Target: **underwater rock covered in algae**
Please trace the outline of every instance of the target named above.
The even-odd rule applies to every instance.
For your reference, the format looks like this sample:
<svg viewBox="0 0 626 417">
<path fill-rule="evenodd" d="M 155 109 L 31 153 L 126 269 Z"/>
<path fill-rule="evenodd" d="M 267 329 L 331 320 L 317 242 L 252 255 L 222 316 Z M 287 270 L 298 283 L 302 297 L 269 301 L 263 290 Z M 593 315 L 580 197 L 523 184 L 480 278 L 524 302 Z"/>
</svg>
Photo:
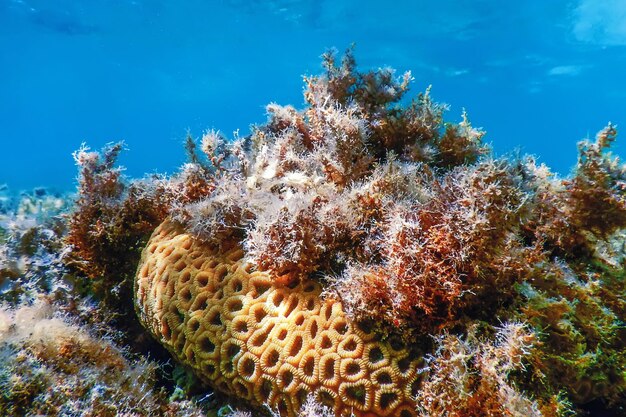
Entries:
<svg viewBox="0 0 626 417">
<path fill-rule="evenodd" d="M 104 417 L 127 416 L 146 417 L 169 416 L 202 417 L 202 412 L 189 401 L 169 401 L 164 392 L 156 388 L 156 364 L 144 359 L 131 361 L 123 350 L 110 340 L 96 336 L 84 326 L 73 323 L 50 304 L 40 300 L 31 305 L 14 308 L 0 307 L 0 416 L 75 416 L 79 417 L 98 416 Z"/>
<path fill-rule="evenodd" d="M 20 301 L 32 300 L 43 290 L 60 297 L 66 286 L 63 281 L 61 254 L 63 247 L 60 237 L 64 232 L 65 226 L 58 216 L 68 209 L 70 198 L 60 194 L 50 193 L 43 189 L 37 189 L 31 192 L 13 193 L 0 187 L 0 302 L 16 303 Z"/>
<path fill-rule="evenodd" d="M 221 264 L 228 272 L 224 292 L 234 282 L 263 277 L 269 284 L 268 293 L 296 294 L 311 284 L 321 289 L 320 306 L 333 303 L 355 333 L 363 323 L 372 328 L 383 351 L 396 340 L 425 356 L 426 367 L 414 353 L 410 362 L 423 371 L 423 381 L 410 389 L 414 415 L 430 416 L 568 415 L 582 410 L 593 400 L 618 413 L 624 411 L 626 380 L 625 285 L 626 167 L 607 151 L 617 132 L 611 124 L 592 141 L 581 142 L 574 175 L 561 180 L 531 158 L 495 160 L 481 141 L 483 132 L 472 127 L 464 113 L 460 123 L 443 123 L 444 107 L 433 102 L 428 90 L 406 106 L 399 105 L 409 86 L 410 73 L 397 79 L 391 69 L 358 73 L 350 50 L 339 64 L 332 53 L 324 55 L 325 75 L 306 78 L 306 108 L 300 111 L 290 106 L 268 105 L 269 122 L 254 128 L 250 136 L 227 142 L 217 131 L 206 132 L 198 156 L 192 139 L 187 142 L 190 160 L 177 176 L 133 182 L 134 192 L 119 192 L 114 199 L 101 200 L 91 178 L 107 178 L 114 171 L 112 159 L 104 166 L 84 164 L 80 205 L 69 227 L 76 258 L 88 260 L 81 266 L 98 280 L 105 260 L 129 247 L 122 276 L 128 276 L 133 259 L 139 260 L 138 248 L 148 237 L 147 230 L 166 219 L 159 230 L 177 230 L 169 237 L 153 234 L 154 241 L 171 239 L 165 258 L 144 248 L 144 261 L 137 273 L 137 309 L 148 328 L 185 363 L 198 369 L 212 345 L 200 346 L 205 324 L 221 336 L 219 364 L 228 376 L 216 376 L 210 367 L 196 371 L 219 390 L 264 402 L 245 382 L 246 372 L 261 370 L 250 356 L 229 326 L 245 320 L 246 350 L 253 337 L 246 333 L 273 316 L 251 319 L 247 295 L 229 296 L 222 324 L 206 324 L 205 316 L 214 308 L 208 294 L 225 303 L 223 291 L 207 292 L 207 305 L 195 279 Z M 267 401 L 286 416 L 298 413 L 292 403 L 273 403 L 282 387 L 277 374 L 267 373 Z M 186 264 L 185 245 L 205 248 L 202 265 Z M 297 404 L 320 387 L 298 373 L 303 391 L 294 397 Z M 339 395 L 333 412 L 347 414 L 352 397 Z M 128 234 L 123 224 L 136 218 L 150 220 Z M 290 365 L 287 349 L 277 356 L 281 366 Z M 239 247 L 241 260 L 223 258 Z M 376 414 L 374 403 L 355 412 Z M 136 195 L 143 196 L 141 204 L 131 204 Z M 91 225 L 96 225 L 98 234 L 89 234 Z"/>
<path fill-rule="evenodd" d="M 122 343 L 120 333 L 110 327 L 112 314 L 103 310 L 90 299 L 81 297 L 77 278 L 72 276 L 62 262 L 65 227 L 62 216 L 69 206 L 70 196 L 49 193 L 41 189 L 26 193 L 5 193 L 0 188 L 0 415 L 4 417 L 45 416 L 105 417 L 123 416 L 146 417 L 169 416 L 199 417 L 205 415 L 193 402 L 171 397 L 161 382 L 166 371 L 155 361 L 133 353 Z"/>
</svg>

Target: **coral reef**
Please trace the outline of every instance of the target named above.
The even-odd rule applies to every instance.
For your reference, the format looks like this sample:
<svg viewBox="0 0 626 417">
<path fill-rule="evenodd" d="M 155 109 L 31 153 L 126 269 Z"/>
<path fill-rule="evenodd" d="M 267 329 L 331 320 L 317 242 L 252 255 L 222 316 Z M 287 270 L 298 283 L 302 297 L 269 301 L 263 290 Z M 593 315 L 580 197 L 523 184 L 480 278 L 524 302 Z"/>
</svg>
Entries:
<svg viewBox="0 0 626 417">
<path fill-rule="evenodd" d="M 142 256 L 136 288 L 137 309 L 141 319 L 156 337 L 180 360 L 188 364 L 207 382 L 216 388 L 258 406 L 265 405 L 283 415 L 296 415 L 311 392 L 337 415 L 368 415 L 409 417 L 415 415 L 414 397 L 421 382 L 421 355 L 417 347 L 409 349 L 398 339 L 381 340 L 367 323 L 354 324 L 347 320 L 339 302 L 320 299 L 321 288 L 317 282 L 310 280 L 291 287 L 276 287 L 266 272 L 250 272 L 251 265 L 242 262 L 243 251 L 236 242 L 231 249 L 221 251 L 196 241 L 177 224 L 165 222 L 155 230 Z"/>
<path fill-rule="evenodd" d="M 410 393 L 394 394 L 412 401 L 411 415 L 488 416 L 526 415 L 565 416 L 583 412 L 596 404 L 618 416 L 626 406 L 626 275 L 626 167 L 608 151 L 617 131 L 610 123 L 593 141 L 580 142 L 578 161 L 571 176 L 562 180 L 531 158 L 494 158 L 482 141 L 483 131 L 472 127 L 465 112 L 458 123 L 443 122 L 444 106 L 433 102 L 429 89 L 408 103 L 405 97 L 412 79 L 410 72 L 398 77 L 389 68 L 359 73 L 350 49 L 339 63 L 334 52 L 323 55 L 325 74 L 305 78 L 305 109 L 269 104 L 267 124 L 253 127 L 251 135 L 228 140 L 215 130 L 204 134 L 199 151 L 190 136 L 186 142 L 190 160 L 177 175 L 126 181 L 114 164 L 120 145 L 104 151 L 104 155 L 82 151 L 76 154 L 82 173 L 76 207 L 69 220 L 69 265 L 90 277 L 89 291 L 130 320 L 131 285 L 141 249 L 155 230 L 137 274 L 136 304 L 144 324 L 183 362 L 208 383 L 257 405 L 265 401 L 277 414 L 295 416 L 310 394 L 317 399 L 323 390 L 313 383 L 286 399 L 279 372 L 265 375 L 269 382 L 253 386 L 243 377 L 256 376 L 265 346 L 248 346 L 252 329 L 262 330 L 274 313 L 253 307 L 254 281 L 263 276 L 264 294 L 284 294 L 284 306 L 310 285 L 322 293 L 314 306 L 333 305 L 356 335 L 360 325 L 371 329 L 382 347 L 398 342 L 415 350 L 410 364 L 428 363 Z M 222 324 L 204 319 L 223 307 Z M 333 402 L 332 413 L 347 414 L 352 410 Z M 197 248 L 198 264 L 186 258 L 190 247 Z M 375 413 L 371 399 L 372 408 L 355 406 L 355 414 Z M 300 339 L 316 347 L 322 333 L 319 326 L 313 340 Z M 210 283 L 223 279 L 220 289 L 199 290 Z M 158 254 L 151 250 L 160 239 L 168 242 Z M 301 323 L 318 323 L 318 316 L 307 316 Z M 320 375 L 297 374 L 297 382 Z M 287 345 L 280 364 L 289 364 Z M 350 333 L 341 337 L 336 346 L 350 339 Z M 219 356 L 206 353 L 219 345 Z M 236 336 L 246 334 L 246 343 Z"/>
</svg>

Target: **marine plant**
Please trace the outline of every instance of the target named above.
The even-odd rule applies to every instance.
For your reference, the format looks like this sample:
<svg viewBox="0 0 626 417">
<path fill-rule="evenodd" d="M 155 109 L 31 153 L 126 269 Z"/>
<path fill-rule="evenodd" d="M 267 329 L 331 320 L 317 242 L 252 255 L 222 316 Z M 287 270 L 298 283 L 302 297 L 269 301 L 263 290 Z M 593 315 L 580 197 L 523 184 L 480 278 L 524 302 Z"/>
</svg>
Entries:
<svg viewBox="0 0 626 417">
<path fill-rule="evenodd" d="M 60 238 L 65 230 L 65 225 L 59 216 L 68 210 L 68 196 L 37 189 L 31 192 L 14 193 L 7 189 L 5 193 L 0 190 L 0 230 L 0 302 L 14 305 L 31 302 L 41 293 L 47 293 L 53 298 L 62 298 L 67 290 L 67 284 L 64 280 L 64 270 L 61 259 L 64 246 Z"/>
<path fill-rule="evenodd" d="M 49 416 L 117 416 L 126 415 L 151 417 L 155 416 L 181 416 L 192 417 L 205 415 L 191 401 L 168 401 L 165 391 L 156 389 L 156 364 L 145 359 L 131 360 L 123 350 L 110 340 L 95 336 L 84 327 L 74 324 L 51 304 L 41 300 L 29 306 L 24 305 L 16 308 L 0 308 L 0 413 L 4 416 L 42 415 Z"/>
<path fill-rule="evenodd" d="M 189 395 L 172 395 L 173 383 L 163 383 L 174 372 L 153 359 L 158 355 L 140 355 L 124 344 L 121 327 L 113 328 L 115 313 L 83 292 L 81 277 L 71 273 L 63 263 L 65 252 L 63 237 L 67 231 L 63 216 L 68 209 L 71 196 L 38 189 L 31 192 L 13 193 L 8 190 L 0 190 L 0 344 L 0 415 L 10 417 L 41 415 L 52 416 L 200 416 L 205 414 Z"/>
<path fill-rule="evenodd" d="M 123 175 L 123 170 L 114 164 L 123 148 L 123 142 L 107 145 L 101 152 L 90 151 L 85 145 L 73 154 L 79 168 L 78 191 L 72 212 L 67 221 L 68 232 L 63 237 L 66 248 L 63 259 L 65 265 L 79 278 L 75 283 L 75 289 L 80 291 L 81 296 L 92 298 L 104 308 L 109 316 L 114 315 L 116 324 L 126 337 L 126 343 L 139 348 L 143 345 L 149 345 L 148 341 L 141 338 L 142 331 L 136 319 L 132 305 L 128 300 L 132 299 L 133 278 L 141 250 L 152 230 L 166 218 L 172 208 L 179 204 L 188 203 L 211 191 L 210 173 L 201 165 L 193 162 L 184 166 L 177 178 L 167 179 L 157 176 L 131 181 Z"/>
<path fill-rule="evenodd" d="M 428 360 L 410 397 L 418 398 L 406 415 L 567 415 L 581 411 L 593 400 L 618 413 L 625 408 L 626 364 L 624 230 L 626 226 L 626 167 L 608 151 L 617 131 L 611 123 L 592 141 L 581 142 L 574 174 L 562 180 L 531 158 L 494 158 L 482 142 L 483 132 L 473 127 L 464 112 L 459 123 L 443 122 L 444 106 L 433 102 L 429 88 L 407 104 L 405 98 L 412 78 L 409 72 L 398 78 L 390 68 L 359 73 L 350 49 L 339 63 L 334 52 L 323 55 L 324 75 L 305 78 L 305 109 L 269 104 L 267 124 L 253 127 L 251 135 L 228 140 L 216 130 L 205 133 L 198 152 L 192 140 L 187 141 L 190 161 L 178 175 L 136 181 L 121 187 L 113 153 L 78 155 L 83 168 L 78 206 L 70 221 L 70 243 L 79 268 L 102 284 L 104 293 L 117 287 L 107 280 L 122 276 L 127 297 L 141 246 L 148 242 L 136 278 L 136 306 L 143 324 L 180 359 L 218 390 L 271 404 L 282 415 L 297 415 L 297 406 L 272 402 L 277 388 L 284 389 L 277 375 L 257 371 L 267 347 L 262 342 L 256 358 L 248 355 L 254 332 L 279 316 L 254 306 L 253 299 L 262 293 L 297 293 L 295 307 L 290 309 L 288 295 L 275 306 L 295 312 L 308 285 L 323 290 L 323 303 L 336 306 L 352 329 L 366 328 L 374 333 L 381 352 L 396 343 L 415 349 Z M 386 414 L 363 400 L 366 390 L 356 390 L 353 397 L 329 394 L 334 414 L 347 414 L 349 404 L 360 414 Z M 311 394 L 323 401 L 320 387 L 294 371 L 293 383 L 302 384 L 298 406 Z M 248 373 L 269 380 L 267 395 L 249 394 Z M 209 327 L 229 340 L 219 341 L 200 337 Z M 232 300 L 218 316 L 210 316 L 227 294 Z M 278 354 L 276 366 L 290 365 L 288 350 Z M 307 315 L 299 325 L 296 313 L 287 324 L 310 326 Z M 421 358 L 407 354 L 409 367 L 416 367 Z M 311 344 L 316 345 L 321 335 L 308 329 Z M 251 283 L 262 275 L 263 292 Z M 191 247 L 198 253 L 196 262 L 187 256 Z M 306 372 L 306 357 L 297 362 Z M 382 359 L 394 362 L 390 352 Z"/>
</svg>

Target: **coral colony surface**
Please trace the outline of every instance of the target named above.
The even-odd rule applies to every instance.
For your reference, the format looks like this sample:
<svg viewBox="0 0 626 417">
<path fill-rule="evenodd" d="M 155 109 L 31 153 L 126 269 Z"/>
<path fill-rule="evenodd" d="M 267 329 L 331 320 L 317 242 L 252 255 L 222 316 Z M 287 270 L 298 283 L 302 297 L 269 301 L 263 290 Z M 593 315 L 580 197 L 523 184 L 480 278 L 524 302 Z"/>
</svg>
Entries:
<svg viewBox="0 0 626 417">
<path fill-rule="evenodd" d="M 81 173 L 76 197 L 50 195 L 43 191 L 0 199 L 0 298 L 0 415 L 127 416 L 232 416 L 272 415 L 286 417 L 377 416 L 626 416 L 626 167 L 608 151 L 618 132 L 610 123 L 593 139 L 579 143 L 579 158 L 569 178 L 559 178 L 531 157 L 494 158 L 464 113 L 459 124 L 443 121 L 445 106 L 433 102 L 429 89 L 409 101 L 410 72 L 399 77 L 390 69 L 358 72 L 351 49 L 339 60 L 334 52 L 323 55 L 324 74 L 305 78 L 305 109 L 269 104 L 267 124 L 253 127 L 250 136 L 227 139 L 216 131 L 206 132 L 198 144 L 190 135 L 186 142 L 189 160 L 176 175 L 127 180 L 115 164 L 122 145 L 112 145 L 99 153 L 83 148 L 74 154 Z"/>
</svg>

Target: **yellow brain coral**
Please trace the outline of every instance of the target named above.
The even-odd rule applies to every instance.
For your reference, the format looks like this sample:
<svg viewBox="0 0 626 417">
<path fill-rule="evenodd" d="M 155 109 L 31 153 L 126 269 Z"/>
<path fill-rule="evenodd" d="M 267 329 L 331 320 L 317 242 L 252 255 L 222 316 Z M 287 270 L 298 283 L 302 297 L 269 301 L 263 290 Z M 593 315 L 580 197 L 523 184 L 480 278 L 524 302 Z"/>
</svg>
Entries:
<svg viewBox="0 0 626 417">
<path fill-rule="evenodd" d="M 219 390 L 246 400 L 255 405 L 266 404 L 284 416 L 295 416 L 309 393 L 313 393 L 320 402 L 331 407 L 337 415 L 410 417 L 416 415 L 414 399 L 421 381 L 421 357 L 394 339 L 383 341 L 366 325 L 353 323 L 347 319 L 340 302 L 320 299 L 321 287 L 317 282 L 307 281 L 292 288 L 275 286 L 266 272 L 252 271 L 252 266 L 243 262 L 241 248 L 235 248 L 221 252 L 197 241 L 173 222 L 166 221 L 155 231 L 143 252 L 136 279 L 136 307 L 143 323 L 180 361 L 192 367 L 199 377 Z"/>
</svg>

